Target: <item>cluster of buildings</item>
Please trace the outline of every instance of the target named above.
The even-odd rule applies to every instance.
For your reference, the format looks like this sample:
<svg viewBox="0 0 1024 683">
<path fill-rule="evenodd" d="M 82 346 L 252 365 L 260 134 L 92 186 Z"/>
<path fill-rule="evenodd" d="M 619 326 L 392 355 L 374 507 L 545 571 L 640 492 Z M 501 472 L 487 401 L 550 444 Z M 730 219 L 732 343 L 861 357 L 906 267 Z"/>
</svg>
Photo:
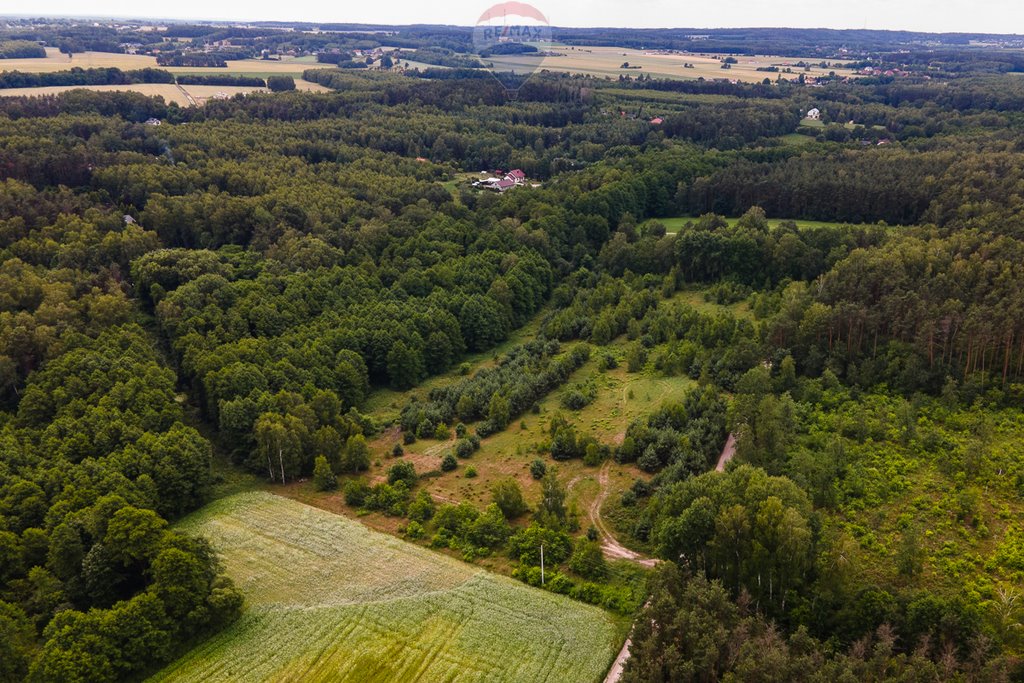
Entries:
<svg viewBox="0 0 1024 683">
<path fill-rule="evenodd" d="M 484 179 L 472 183 L 474 187 L 489 189 L 499 192 L 504 192 L 515 187 L 525 185 L 526 181 L 525 173 L 519 169 L 515 169 L 504 173 L 499 170 L 495 171 L 493 175 Z"/>
</svg>

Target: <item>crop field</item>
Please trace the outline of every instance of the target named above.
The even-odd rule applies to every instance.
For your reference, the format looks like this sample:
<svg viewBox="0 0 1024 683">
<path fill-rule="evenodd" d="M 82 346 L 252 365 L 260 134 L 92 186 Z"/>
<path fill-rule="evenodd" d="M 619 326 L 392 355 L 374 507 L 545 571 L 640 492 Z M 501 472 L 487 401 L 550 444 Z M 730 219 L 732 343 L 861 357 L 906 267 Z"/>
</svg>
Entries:
<svg viewBox="0 0 1024 683">
<path fill-rule="evenodd" d="M 840 75 L 853 75 L 852 71 L 835 64 L 826 70 L 814 65 L 809 71 L 791 65 L 802 60 L 796 57 L 770 56 L 739 56 L 730 69 L 722 69 L 719 55 L 675 52 L 669 53 L 612 47 L 582 46 L 543 46 L 546 51 L 556 52 L 559 56 L 534 57 L 523 55 L 510 55 L 492 56 L 483 61 L 496 67 L 521 72 L 532 72 L 538 69 L 611 77 L 649 75 L 663 78 L 694 79 L 701 77 L 706 79 L 725 78 L 746 82 L 759 82 L 767 78 L 774 80 L 779 76 L 793 81 L 802 73 L 811 76 L 822 76 L 833 70 Z M 758 68 L 772 66 L 782 69 L 791 66 L 793 73 L 759 72 Z M 626 61 L 635 68 L 621 68 Z M 684 68 L 684 63 L 692 64 L 694 68 Z"/>
<path fill-rule="evenodd" d="M 134 91 L 149 96 L 162 96 L 167 103 L 175 103 L 181 106 L 187 106 L 189 102 L 183 93 L 173 84 L 128 84 L 124 85 L 59 86 L 52 86 L 21 88 L 12 88 L 0 89 L 0 97 L 35 96 L 53 95 L 78 89 L 86 89 L 98 92 Z M 252 87 L 245 90 L 253 90 Z"/>
<path fill-rule="evenodd" d="M 163 68 L 172 73 L 211 73 L 241 75 L 272 74 L 289 74 L 299 77 L 305 69 L 317 67 L 315 60 L 307 57 L 293 58 L 283 58 L 279 60 L 261 60 L 253 59 L 228 61 L 226 67 L 199 68 L 195 67 L 159 67 L 154 56 L 92 52 L 76 53 L 70 58 L 55 48 L 46 48 L 47 58 L 6 59 L 0 61 L 0 71 L 18 71 L 36 73 L 68 70 L 74 67 L 87 68 L 111 67 L 127 70 L 147 68 Z"/>
<path fill-rule="evenodd" d="M 136 92 L 149 96 L 162 96 L 167 104 L 174 103 L 184 107 L 191 104 L 186 93 L 190 94 L 197 104 L 201 106 L 221 92 L 231 97 L 237 94 L 247 94 L 257 92 L 270 92 L 267 88 L 239 86 L 189 85 L 180 88 L 173 84 L 127 84 L 123 85 L 53 86 L 0 89 L 0 97 L 31 96 L 51 95 L 78 89 L 85 89 L 99 92 L 128 91 Z M 296 79 L 296 90 L 315 92 L 322 92 L 328 90 L 316 83 Z"/>
<path fill-rule="evenodd" d="M 249 492 L 221 499 L 181 522 L 181 529 L 209 537 L 221 555 L 227 572 L 246 596 L 246 608 L 240 620 L 153 676 L 150 681 L 227 681 L 250 680 L 305 681 L 600 681 L 624 637 L 624 627 L 604 611 L 513 581 L 366 528 L 358 522 L 265 492 Z"/>
</svg>

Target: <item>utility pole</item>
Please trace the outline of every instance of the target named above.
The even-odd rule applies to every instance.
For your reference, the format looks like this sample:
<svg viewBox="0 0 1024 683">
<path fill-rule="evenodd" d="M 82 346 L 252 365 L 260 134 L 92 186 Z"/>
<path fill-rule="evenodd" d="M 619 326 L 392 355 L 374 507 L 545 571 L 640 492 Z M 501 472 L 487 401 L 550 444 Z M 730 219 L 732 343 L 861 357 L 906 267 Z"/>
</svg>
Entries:
<svg viewBox="0 0 1024 683">
<path fill-rule="evenodd" d="M 541 544 L 540 549 L 541 571 L 541 579 L 542 587 L 545 583 L 544 562 L 544 557 L 543 544 Z"/>
</svg>

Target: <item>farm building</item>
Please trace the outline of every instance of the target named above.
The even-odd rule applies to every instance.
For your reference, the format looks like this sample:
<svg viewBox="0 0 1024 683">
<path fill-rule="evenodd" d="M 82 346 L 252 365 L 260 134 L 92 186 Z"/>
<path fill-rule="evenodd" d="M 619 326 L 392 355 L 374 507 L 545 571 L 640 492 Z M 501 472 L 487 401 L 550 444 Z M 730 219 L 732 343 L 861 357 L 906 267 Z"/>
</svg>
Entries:
<svg viewBox="0 0 1024 683">
<path fill-rule="evenodd" d="M 806 117 L 811 120 L 820 120 L 820 110 L 817 108 L 811 108 L 807 113 Z"/>
<path fill-rule="evenodd" d="M 474 182 L 472 186 L 503 192 L 518 186 L 524 185 L 526 181 L 525 173 L 519 169 L 515 169 L 504 174 L 500 171 L 496 171 L 494 176 L 490 177 Z"/>
</svg>

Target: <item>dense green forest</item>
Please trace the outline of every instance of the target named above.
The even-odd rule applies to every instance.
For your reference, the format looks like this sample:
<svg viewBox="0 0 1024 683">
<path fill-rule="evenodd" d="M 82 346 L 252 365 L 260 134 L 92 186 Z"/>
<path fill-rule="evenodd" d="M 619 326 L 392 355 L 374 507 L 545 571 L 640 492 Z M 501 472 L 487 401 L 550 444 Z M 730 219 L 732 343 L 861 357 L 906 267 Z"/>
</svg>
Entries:
<svg viewBox="0 0 1024 683">
<path fill-rule="evenodd" d="M 742 85 L 536 75 L 511 100 L 497 80 L 454 73 L 438 78 L 315 68 L 305 75 L 332 92 L 256 94 L 185 109 L 133 93 L 73 92 L 0 101 L 0 680 L 97 681 L 138 679 L 236 617 L 244 605 L 207 542 L 175 531 L 172 523 L 204 504 L 231 473 L 245 472 L 280 491 L 309 478 L 317 489 L 340 489 L 348 506 L 400 519 L 404 536 L 473 560 L 501 555 L 516 578 L 540 585 L 538 544 L 548 549 L 545 588 L 637 618 L 626 680 L 1019 680 L 1024 673 L 1024 524 L 1024 224 L 1020 216 L 1024 85 L 1015 76 L 964 78 L 947 87 L 920 82 Z M 502 439 L 514 439 L 540 419 L 544 438 L 527 445 L 539 501 L 531 506 L 513 479 L 496 484 L 488 501 L 434 501 L 404 450 L 423 440 L 448 444 L 429 478 L 472 476 Z M 654 570 L 606 562 L 558 467 L 617 467 L 636 481 L 604 505 L 614 531 L 627 546 L 662 560 Z M 604 383 L 613 373 L 664 380 L 686 391 L 629 420 L 617 438 L 606 438 L 578 415 L 603 401 Z M 501 194 L 472 188 L 481 171 L 523 169 L 531 183 Z M 736 457 L 721 473 L 713 471 L 730 434 Z M 800 125 L 811 105 L 823 111 L 823 127 Z M 639 101 L 665 119 L 659 127 L 635 113 Z M 539 405 L 557 394 L 559 410 L 544 414 Z M 182 26 L 179 35 L 219 35 Z"/>
</svg>

